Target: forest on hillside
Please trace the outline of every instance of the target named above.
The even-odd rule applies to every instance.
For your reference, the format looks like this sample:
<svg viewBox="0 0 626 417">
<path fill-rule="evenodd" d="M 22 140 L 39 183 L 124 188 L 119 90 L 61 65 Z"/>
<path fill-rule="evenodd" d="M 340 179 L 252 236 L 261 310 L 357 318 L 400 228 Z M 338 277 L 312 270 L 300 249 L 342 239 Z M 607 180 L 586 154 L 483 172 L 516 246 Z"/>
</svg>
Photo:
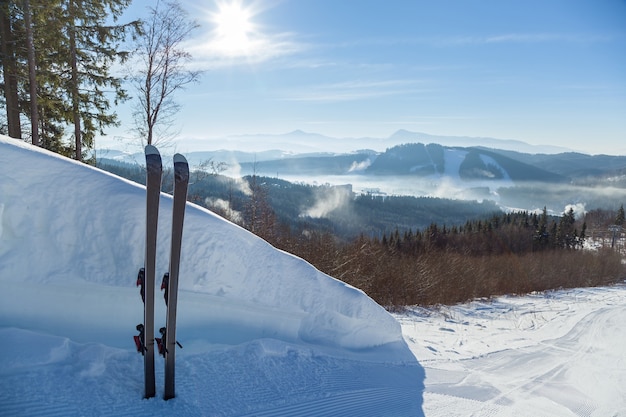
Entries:
<svg viewBox="0 0 626 417">
<path fill-rule="evenodd" d="M 623 259 L 626 254 L 623 236 L 624 212 L 623 205 L 617 210 L 595 209 L 577 219 L 572 208 L 560 216 L 550 216 L 545 208 L 541 213 L 528 212 L 504 213 L 493 204 L 429 198 L 375 196 L 366 194 L 354 195 L 348 187 L 315 186 L 290 183 L 281 179 L 253 176 L 237 179 L 197 172 L 192 177 L 188 199 L 246 228 L 275 246 L 305 259 L 323 272 L 361 289 L 383 306 L 392 309 L 407 305 L 453 304 L 475 298 L 506 294 L 519 294 L 550 289 L 611 284 L 626 279 L 626 269 Z M 146 178 L 143 168 L 135 165 L 114 164 L 101 167 L 140 183 Z M 308 215 L 302 207 L 315 208 L 322 195 L 335 196 L 329 200 L 343 202 L 316 219 L 311 214 L 321 215 L 324 208 Z M 171 173 L 165 173 L 163 191 L 171 191 Z M 611 228 L 620 232 L 616 235 L 610 235 Z"/>
<path fill-rule="evenodd" d="M 291 182 L 277 178 L 250 175 L 239 179 L 195 171 L 189 189 L 189 200 L 210 209 L 219 214 L 236 222 L 238 218 L 243 217 L 252 200 L 263 198 L 263 204 L 269 207 L 277 221 L 295 229 L 308 229 L 331 233 L 341 240 L 350 240 L 362 234 L 380 237 L 388 231 L 397 229 L 401 231 L 424 228 L 433 223 L 460 225 L 471 219 L 477 219 L 501 211 L 493 201 L 485 200 L 481 202 L 466 200 L 424 197 L 378 195 L 369 193 L 358 194 L 353 192 L 350 186 L 314 185 Z M 112 163 L 103 158 L 97 165 L 106 170 L 139 183 L 145 183 L 145 173 L 141 166 L 132 164 Z M 162 190 L 169 193 L 172 188 L 172 174 L 166 170 Z"/>
</svg>

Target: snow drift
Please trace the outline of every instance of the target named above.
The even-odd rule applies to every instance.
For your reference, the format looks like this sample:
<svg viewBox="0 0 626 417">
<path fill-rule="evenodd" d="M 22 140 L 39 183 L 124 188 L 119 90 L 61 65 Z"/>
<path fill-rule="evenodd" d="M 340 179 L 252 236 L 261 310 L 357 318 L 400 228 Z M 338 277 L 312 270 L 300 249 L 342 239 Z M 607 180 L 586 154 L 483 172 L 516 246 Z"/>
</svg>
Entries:
<svg viewBox="0 0 626 417">
<path fill-rule="evenodd" d="M 184 228 L 180 280 L 178 336 L 186 347 L 180 352 L 178 380 L 190 389 L 178 388 L 178 413 L 215 415 L 272 414 L 277 408 L 326 400 L 329 415 L 339 410 L 360 415 L 421 415 L 424 373 L 403 340 L 399 323 L 362 292 L 319 272 L 305 261 L 280 251 L 242 229 L 197 206 L 188 203 Z M 132 352 L 135 325 L 142 320 L 142 303 L 134 285 L 138 268 L 144 263 L 145 193 L 144 187 L 13 139 L 0 136 L 0 282 L 4 290 L 0 295 L 0 332 L 13 346 L 2 352 L 3 362 L 14 361 L 1 374 L 0 391 L 17 398 L 22 407 L 29 397 L 19 389 L 26 383 L 20 374 L 47 376 L 40 391 L 56 388 L 70 405 L 64 409 L 69 415 L 91 400 L 75 396 L 91 386 L 77 383 L 76 376 L 95 378 L 93 386 L 106 385 L 122 405 L 133 404 L 133 414 L 151 414 L 168 404 L 156 399 L 141 407 L 142 369 L 140 356 Z M 157 275 L 167 272 L 172 198 L 162 193 L 159 217 Z M 44 370 L 50 363 L 65 364 L 78 361 L 75 368 L 53 376 Z M 157 299 L 156 324 L 165 320 L 164 303 Z M 370 392 L 357 408 L 350 398 L 364 390 Z M 107 396 L 92 397 L 94 410 L 100 410 Z M 260 388 L 269 389 L 267 383 L 276 388 L 272 396 L 259 395 Z M 321 384 L 313 389 L 301 388 L 312 382 Z"/>
</svg>

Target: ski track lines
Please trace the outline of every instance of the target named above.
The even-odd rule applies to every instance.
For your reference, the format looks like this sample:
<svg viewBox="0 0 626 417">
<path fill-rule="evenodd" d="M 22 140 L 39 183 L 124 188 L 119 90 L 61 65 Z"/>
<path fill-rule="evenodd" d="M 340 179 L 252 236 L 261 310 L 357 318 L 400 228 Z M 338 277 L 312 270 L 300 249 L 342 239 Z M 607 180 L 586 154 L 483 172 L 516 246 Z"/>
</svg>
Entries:
<svg viewBox="0 0 626 417">
<path fill-rule="evenodd" d="M 307 416 L 417 416 L 422 415 L 421 404 L 417 404 L 414 387 L 406 384 L 407 378 L 402 377 L 411 374 L 412 370 L 399 366 L 395 369 L 390 369 L 389 365 L 371 364 L 365 365 L 343 360 L 330 359 L 330 361 L 337 361 L 334 372 L 319 376 L 319 381 L 316 382 L 323 391 L 324 395 L 317 395 L 313 398 L 307 398 L 307 393 L 301 393 L 301 399 L 293 398 L 293 393 L 286 396 L 289 400 L 289 404 L 282 404 L 256 410 L 246 416 L 272 417 Z M 403 382 L 394 384 L 393 377 Z"/>
<path fill-rule="evenodd" d="M 142 379 L 137 369 L 141 369 L 141 357 L 131 352 L 93 343 L 81 345 L 60 337 L 44 335 L 16 329 L 1 329 L 0 336 L 14 342 L 12 346 L 7 346 L 0 349 L 0 416 L 23 417 L 54 416 L 118 416 L 146 412 L 141 401 L 132 401 L 133 397 L 140 399 L 142 391 Z"/>
<path fill-rule="evenodd" d="M 410 365 L 395 365 L 357 361 L 313 354 L 298 347 L 275 353 L 261 342 L 253 342 L 224 352 L 211 352 L 190 358 L 180 369 L 179 398 L 189 404 L 197 403 L 196 397 L 204 396 L 208 392 L 214 397 L 220 399 L 218 404 L 210 404 L 202 411 L 204 415 L 217 416 L 241 415 L 257 416 L 422 416 L 421 403 L 422 399 L 415 395 L 416 387 L 409 382 L 424 380 L 421 367 Z M 226 377 L 215 383 L 210 378 L 200 379 L 196 375 L 211 375 L 217 373 Z M 242 360 L 249 364 L 244 372 L 239 364 Z M 249 410 L 232 414 L 229 410 Z M 185 381 L 197 381 L 195 386 Z"/>
<path fill-rule="evenodd" d="M 25 416 L 145 416 L 159 415 L 214 416 L 399 416 L 423 417 L 419 383 L 423 378 L 423 369 L 418 365 L 379 363 L 323 355 L 299 345 L 289 345 L 269 340 L 258 340 L 240 345 L 179 357 L 177 373 L 177 398 L 163 402 L 163 361 L 156 357 L 157 398 L 143 400 L 142 358 L 134 352 L 94 343 L 78 344 L 65 338 L 15 329 L 3 329 L 0 336 L 16 341 L 14 345 L 0 348 L 0 416 L 20 417 Z"/>
<path fill-rule="evenodd" d="M 438 404 L 445 403 L 449 405 L 455 402 L 463 407 L 454 406 L 453 409 L 465 409 L 469 412 L 463 415 L 490 416 L 503 416 L 514 415 L 534 417 L 551 410 L 549 415 L 590 417 L 595 416 L 626 416 L 626 399 L 615 404 L 615 399 L 624 397 L 620 393 L 626 383 L 623 358 L 626 353 L 626 347 L 622 347 L 621 352 L 610 345 L 617 344 L 624 346 L 626 337 L 620 336 L 623 320 L 626 315 L 626 306 L 601 308 L 586 315 L 564 336 L 522 348 L 499 351 L 474 359 L 461 360 L 460 364 L 465 371 L 464 378 L 460 372 L 426 367 L 426 374 L 432 373 L 437 382 L 430 385 L 425 395 L 425 413 L 430 416 L 449 415 L 437 413 Z M 475 401 L 482 397 L 484 401 Z"/>
<path fill-rule="evenodd" d="M 426 416 L 433 417 L 513 417 L 510 408 L 485 403 L 467 398 L 438 393 L 426 392 L 424 394 L 425 405 L 424 410 Z M 540 415 L 532 416 L 533 417 L 545 417 Z"/>
<path fill-rule="evenodd" d="M 304 417 L 309 416 L 313 417 L 330 416 L 386 416 L 405 415 L 407 410 L 402 407 L 407 405 L 407 397 L 415 396 L 411 390 L 370 389 L 333 394 L 326 398 L 300 402 L 295 404 L 252 413 L 244 416 L 267 417 L 284 417 L 299 416 Z"/>
</svg>

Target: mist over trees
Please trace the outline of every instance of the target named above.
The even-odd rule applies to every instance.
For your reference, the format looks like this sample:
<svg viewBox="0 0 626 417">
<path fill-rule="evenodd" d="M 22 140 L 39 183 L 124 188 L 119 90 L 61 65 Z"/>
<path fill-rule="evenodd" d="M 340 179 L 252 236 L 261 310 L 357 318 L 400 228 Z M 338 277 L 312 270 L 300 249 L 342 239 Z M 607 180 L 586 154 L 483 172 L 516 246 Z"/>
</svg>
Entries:
<svg viewBox="0 0 626 417">
<path fill-rule="evenodd" d="M 624 246 L 612 248 L 610 227 L 624 218 L 623 204 L 619 210 L 593 209 L 578 219 L 571 207 L 559 216 L 550 215 L 545 207 L 541 212 L 524 211 L 504 213 L 495 206 L 450 199 L 405 197 L 386 197 L 363 194 L 353 195 L 340 206 L 327 207 L 324 217 L 315 218 L 306 214 L 324 194 L 332 196 L 334 187 L 297 184 L 274 178 L 252 176 L 236 179 L 215 175 L 200 176 L 190 187 L 189 199 L 242 226 L 279 248 L 303 258 L 325 273 L 363 290 L 378 303 L 391 309 L 407 305 L 449 304 L 502 294 L 520 294 L 557 288 L 606 285 L 624 280 L 626 272 L 622 257 L 626 254 Z M 105 167 L 116 173 L 141 182 L 146 174 L 137 166 L 119 164 Z"/>
<path fill-rule="evenodd" d="M 540 213 L 524 211 L 505 214 L 494 207 L 481 207 L 484 211 L 462 211 L 470 207 L 467 202 L 435 198 L 354 196 L 347 214 L 359 224 L 364 232 L 351 237 L 330 219 L 340 222 L 341 216 L 316 220 L 302 215 L 286 215 L 291 207 L 313 206 L 314 202 L 314 187 L 263 177 L 247 177 L 258 190 L 255 194 L 242 196 L 247 205 L 255 205 L 266 213 L 263 218 L 258 217 L 253 230 L 245 219 L 239 223 L 277 247 L 306 259 L 323 272 L 361 289 L 380 304 L 390 309 L 408 305 L 451 304 L 477 298 L 505 294 L 520 294 L 558 288 L 606 285 L 621 281 L 626 275 L 623 259 L 625 248 L 611 249 L 609 227 L 623 217 L 623 207 L 616 211 L 596 209 L 577 219 L 571 207 L 559 216 L 549 215 L 545 207 Z M 378 218 L 378 233 L 367 233 L 375 222 Z M 429 215 L 437 220 L 426 225 L 417 226 L 421 222 L 428 221 Z M 402 214 L 407 214 L 403 228 L 398 226 Z M 599 245 L 595 250 L 583 249 L 592 244 Z M 362 217 L 362 212 L 368 212 L 370 217 Z"/>
</svg>

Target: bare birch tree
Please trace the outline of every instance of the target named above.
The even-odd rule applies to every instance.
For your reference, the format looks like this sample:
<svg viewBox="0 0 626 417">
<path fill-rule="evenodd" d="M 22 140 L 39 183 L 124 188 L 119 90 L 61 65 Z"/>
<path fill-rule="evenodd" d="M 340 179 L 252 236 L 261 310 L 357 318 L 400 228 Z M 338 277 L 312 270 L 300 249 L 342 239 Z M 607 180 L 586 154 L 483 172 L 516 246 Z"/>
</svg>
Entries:
<svg viewBox="0 0 626 417">
<path fill-rule="evenodd" d="M 156 6 L 150 9 L 149 17 L 143 24 L 143 35 L 139 37 L 137 52 L 141 67 L 130 77 L 138 95 L 134 113 L 135 129 L 143 141 L 149 144 L 166 141 L 172 137 L 171 129 L 180 106 L 174 99 L 174 94 L 188 84 L 198 81 L 200 72 L 189 69 L 186 65 L 191 59 L 191 55 L 183 49 L 183 43 L 198 25 L 190 19 L 177 0 L 163 2 L 157 1 Z"/>
</svg>

